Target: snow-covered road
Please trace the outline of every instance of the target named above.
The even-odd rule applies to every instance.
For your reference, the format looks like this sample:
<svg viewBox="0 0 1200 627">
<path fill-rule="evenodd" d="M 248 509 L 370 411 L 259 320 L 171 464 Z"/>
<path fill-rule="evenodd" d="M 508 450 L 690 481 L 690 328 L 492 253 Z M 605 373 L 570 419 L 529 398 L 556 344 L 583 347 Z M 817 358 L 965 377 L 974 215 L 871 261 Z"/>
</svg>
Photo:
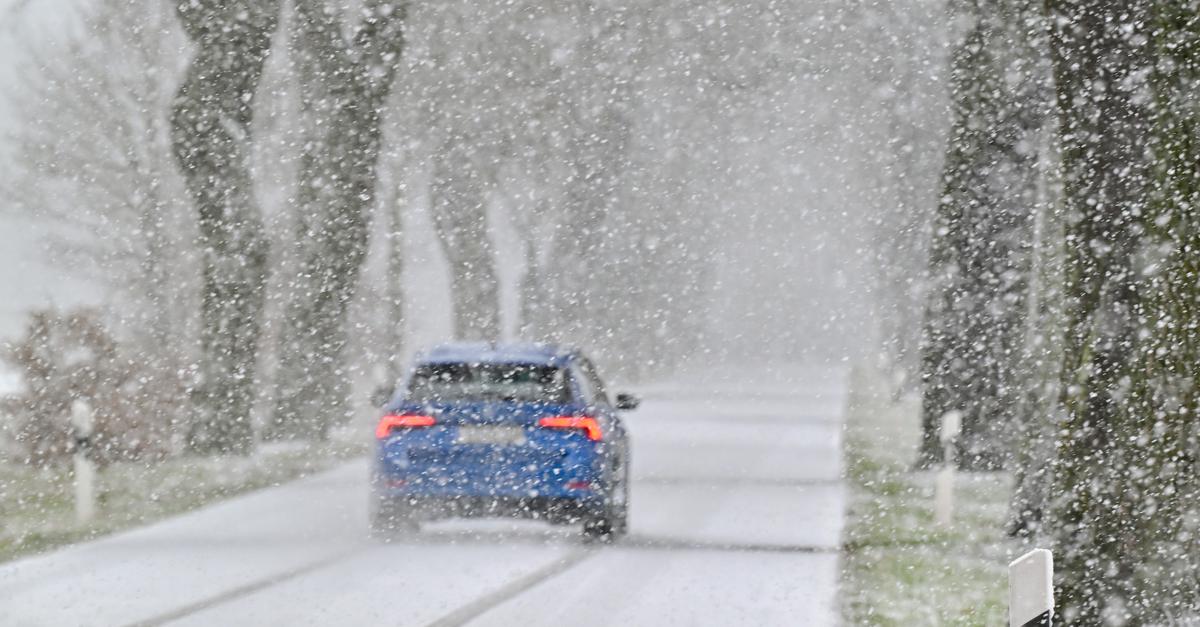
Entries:
<svg viewBox="0 0 1200 627">
<path fill-rule="evenodd" d="M 840 439 L 846 377 L 840 369 L 792 369 L 743 385 L 699 375 L 682 384 L 649 388 L 642 409 L 629 415 L 634 461 L 630 536 L 614 546 L 584 545 L 573 528 L 557 528 L 532 522 L 464 521 L 427 524 L 416 539 L 386 546 L 366 538 L 366 461 L 359 461 L 291 484 L 233 499 L 160 524 L 0 566 L 0 625 L 439 625 L 836 625 L 835 602 L 844 496 L 841 482 Z"/>
</svg>

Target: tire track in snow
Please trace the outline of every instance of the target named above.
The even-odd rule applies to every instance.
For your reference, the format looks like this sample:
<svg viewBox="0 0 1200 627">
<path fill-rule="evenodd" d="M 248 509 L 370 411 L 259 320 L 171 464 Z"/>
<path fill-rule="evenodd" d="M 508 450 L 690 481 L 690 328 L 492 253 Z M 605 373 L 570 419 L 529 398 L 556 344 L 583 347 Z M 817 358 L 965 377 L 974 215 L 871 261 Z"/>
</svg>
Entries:
<svg viewBox="0 0 1200 627">
<path fill-rule="evenodd" d="M 772 543 L 694 540 L 630 534 L 613 548 L 654 551 L 702 551 L 725 552 L 778 553 L 829 554 L 838 554 L 842 548 L 835 546 L 820 546 Z"/>
<path fill-rule="evenodd" d="M 680 477 L 657 475 L 634 477 L 634 482 L 639 485 L 654 486 L 669 486 L 722 487 L 757 486 L 780 487 L 811 487 L 836 486 L 844 483 L 840 477 L 808 478 L 803 479 L 782 477 L 778 478 L 756 477 Z"/>
<path fill-rule="evenodd" d="M 335 554 L 243 585 L 213 596 L 155 616 L 151 618 L 128 624 L 123 627 L 156 627 L 191 615 L 259 592 L 265 589 L 319 570 L 362 552 L 369 548 L 364 546 L 345 552 Z"/>
<path fill-rule="evenodd" d="M 460 627 L 490 610 L 528 590 L 540 583 L 565 572 L 598 553 L 596 549 L 579 549 L 545 566 L 514 580 L 490 593 L 479 598 L 428 624 L 427 627 Z"/>
</svg>

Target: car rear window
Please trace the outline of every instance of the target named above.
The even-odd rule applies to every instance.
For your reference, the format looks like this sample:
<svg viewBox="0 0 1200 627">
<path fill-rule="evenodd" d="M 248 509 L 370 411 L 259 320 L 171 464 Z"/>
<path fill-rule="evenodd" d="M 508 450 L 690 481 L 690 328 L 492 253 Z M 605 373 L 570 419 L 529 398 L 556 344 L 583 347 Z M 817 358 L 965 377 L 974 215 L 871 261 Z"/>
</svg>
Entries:
<svg viewBox="0 0 1200 627">
<path fill-rule="evenodd" d="M 562 369 L 551 366 L 532 364 L 491 364 L 446 363 L 419 365 L 410 379 L 407 396 L 408 400 L 415 402 L 507 401 L 517 402 L 567 403 L 570 399 L 566 375 Z"/>
</svg>

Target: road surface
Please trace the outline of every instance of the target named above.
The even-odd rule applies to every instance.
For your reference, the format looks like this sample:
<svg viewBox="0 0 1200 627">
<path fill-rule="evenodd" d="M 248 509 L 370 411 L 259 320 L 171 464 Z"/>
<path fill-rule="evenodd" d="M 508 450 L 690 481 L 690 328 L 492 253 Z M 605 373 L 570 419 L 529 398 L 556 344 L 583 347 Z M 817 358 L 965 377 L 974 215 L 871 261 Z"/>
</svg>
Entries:
<svg viewBox="0 0 1200 627">
<path fill-rule="evenodd" d="M 628 416 L 633 452 L 630 535 L 614 546 L 584 544 L 574 529 L 521 521 L 452 521 L 425 525 L 418 538 L 386 545 L 366 538 L 366 461 L 362 460 L 287 485 L 235 498 L 158 524 L 0 566 L 0 625 L 439 625 L 681 625 L 837 625 L 836 591 L 844 496 L 841 480 L 840 438 L 846 379 L 842 370 L 791 368 L 747 385 L 698 374 L 685 383 L 646 388 L 642 408 Z"/>
</svg>

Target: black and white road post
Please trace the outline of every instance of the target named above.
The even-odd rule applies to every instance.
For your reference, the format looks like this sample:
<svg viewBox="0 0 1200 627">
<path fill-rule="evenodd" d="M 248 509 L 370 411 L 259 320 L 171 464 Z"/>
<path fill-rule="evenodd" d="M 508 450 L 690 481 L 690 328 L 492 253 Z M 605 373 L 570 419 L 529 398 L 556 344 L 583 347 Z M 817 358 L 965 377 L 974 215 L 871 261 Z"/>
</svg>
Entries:
<svg viewBox="0 0 1200 627">
<path fill-rule="evenodd" d="M 95 488 L 96 474 L 94 462 L 91 458 L 91 437 L 93 429 L 93 413 L 89 404 L 82 400 L 77 400 L 72 403 L 71 412 L 71 421 L 75 444 L 73 459 L 75 482 L 75 505 L 76 521 L 81 527 L 91 522 L 95 514 Z"/>
<path fill-rule="evenodd" d="M 1053 592 L 1053 561 L 1051 551 L 1044 549 L 1035 549 L 1015 560 L 1009 566 L 1009 588 L 1010 598 L 1009 621 L 1010 627 L 1051 627 L 1054 605 Z"/>
<path fill-rule="evenodd" d="M 950 411 L 943 415 L 939 436 L 943 447 L 943 466 L 936 476 L 935 485 L 935 520 L 938 525 L 949 526 L 953 522 L 954 502 L 954 491 L 956 468 L 956 442 L 961 430 L 961 414 L 956 411 Z"/>
</svg>

